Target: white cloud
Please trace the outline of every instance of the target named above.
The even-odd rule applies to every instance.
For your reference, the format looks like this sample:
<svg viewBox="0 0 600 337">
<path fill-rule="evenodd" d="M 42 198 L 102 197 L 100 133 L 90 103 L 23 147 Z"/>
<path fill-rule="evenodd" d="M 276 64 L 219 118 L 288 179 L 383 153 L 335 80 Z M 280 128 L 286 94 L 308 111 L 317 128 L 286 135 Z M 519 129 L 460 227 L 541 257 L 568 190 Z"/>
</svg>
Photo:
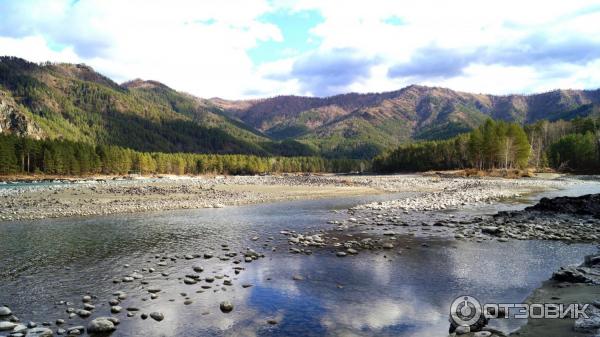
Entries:
<svg viewBox="0 0 600 337">
<path fill-rule="evenodd" d="M 81 0 L 71 7 L 64 1 L 37 1 L 21 2 L 4 9 L 12 11 L 10 20 L 1 26 L 0 36 L 11 32 L 14 36 L 0 40 L 0 53 L 18 56 L 35 61 L 49 60 L 87 63 L 116 80 L 121 81 L 138 77 L 159 80 L 177 89 L 203 96 L 215 96 L 236 97 L 260 81 L 246 50 L 253 47 L 261 40 L 281 40 L 281 33 L 277 26 L 260 22 L 257 18 L 270 9 L 267 0 L 210 1 L 149 1 Z M 67 46 L 65 50 L 58 52 L 51 50 L 51 43 L 60 46 Z"/>
<path fill-rule="evenodd" d="M 118 82 L 138 77 L 158 80 L 177 89 L 205 97 L 219 96 L 229 98 L 286 94 L 330 94 L 352 90 L 361 92 L 391 90 L 413 83 L 448 86 L 454 89 L 495 93 L 531 92 L 560 87 L 591 88 L 600 86 L 598 67 L 600 56 L 595 48 L 582 49 L 582 43 L 600 47 L 600 1 L 575 0 L 569 1 L 553 0 L 542 3 L 513 0 L 501 1 L 479 1 L 475 0 L 402 2 L 390 0 L 347 1 L 293 0 L 270 2 L 266 0 L 229 0 L 225 1 L 157 0 L 81 0 L 74 3 L 70 0 L 25 0 L 0 2 L 0 54 L 14 55 L 35 61 L 85 62 Z M 570 56 L 565 49 L 565 60 L 556 57 L 557 49 L 551 50 L 553 63 L 540 66 L 527 57 L 521 57 L 518 64 L 504 58 L 501 62 L 468 58 L 448 76 L 439 76 L 445 66 L 453 65 L 453 58 L 444 63 L 431 59 L 421 67 L 440 67 L 426 76 L 407 76 L 407 71 L 396 71 L 403 76 L 390 76 L 390 71 L 411 62 L 423 51 L 451 51 L 448 57 L 485 50 L 492 55 L 498 50 L 527 54 L 525 42 L 534 37 L 552 42 L 561 41 L 567 50 L 572 40 L 580 43 Z M 276 10 L 288 11 L 317 10 L 325 20 L 311 29 L 310 40 L 319 41 L 312 50 L 299 55 L 292 53 L 288 58 L 256 65 L 248 55 L 248 50 L 265 41 L 283 41 L 281 28 L 266 22 L 260 16 Z M 585 60 L 576 64 L 577 52 L 587 52 Z M 385 21 L 392 17 L 400 19 L 399 24 L 390 24 Z M 339 73 L 340 69 L 347 71 L 346 77 Z M 411 71 L 420 68 L 412 64 Z"/>
<path fill-rule="evenodd" d="M 343 7 L 332 1 L 300 0 L 293 5 L 296 10 L 308 9 L 319 10 L 325 18 L 324 22 L 313 29 L 313 33 L 322 40 L 321 51 L 344 48 L 357 50 L 377 56 L 383 61 L 372 67 L 370 77 L 366 80 L 349 82 L 346 89 L 361 91 L 393 90 L 399 87 L 417 82 L 421 84 L 448 86 L 454 89 L 502 94 L 507 93 L 526 93 L 560 87 L 583 88 L 592 88 L 600 86 L 600 80 L 594 70 L 594 75 L 586 75 L 584 69 L 593 69 L 600 59 L 600 25 L 595 24 L 600 20 L 600 1 L 568 1 L 553 0 L 542 3 L 512 0 L 506 1 L 439 1 L 429 0 L 409 3 L 389 0 L 344 1 Z M 431 67 L 457 67 L 448 78 L 431 75 L 423 77 L 388 77 L 385 70 L 409 62 L 422 50 L 430 52 L 447 50 L 444 63 L 416 64 L 431 71 Z M 456 65 L 462 53 L 474 52 L 485 50 L 490 61 L 485 64 L 478 64 L 481 60 L 466 59 L 464 65 Z M 536 66 L 535 58 L 545 50 L 535 50 L 543 44 L 547 40 L 549 59 L 555 63 Z M 571 75 L 565 71 L 561 77 L 548 76 L 547 67 L 572 71 Z M 385 20 L 390 17 L 399 17 L 403 24 L 395 25 L 386 24 Z M 496 64 L 493 57 L 496 53 L 509 56 Z M 571 64 L 578 56 L 577 52 L 586 53 L 578 65 Z M 558 41 L 565 50 L 558 50 L 553 43 Z M 571 41 L 575 50 L 570 54 Z M 511 57 L 515 57 L 515 64 L 511 64 Z"/>
</svg>

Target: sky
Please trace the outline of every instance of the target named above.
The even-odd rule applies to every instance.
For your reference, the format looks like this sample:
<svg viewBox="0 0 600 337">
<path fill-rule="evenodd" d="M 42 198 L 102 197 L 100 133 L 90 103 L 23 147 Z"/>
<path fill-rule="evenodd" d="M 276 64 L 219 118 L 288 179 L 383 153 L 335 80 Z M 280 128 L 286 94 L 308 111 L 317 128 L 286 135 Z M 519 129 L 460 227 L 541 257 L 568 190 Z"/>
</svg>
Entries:
<svg viewBox="0 0 600 337">
<path fill-rule="evenodd" d="M 542 92 L 560 88 L 585 89 L 600 88 L 600 0 L 451 0 L 421 0 L 417 1 L 391 0 L 48 0 L 0 0 L 0 55 L 18 56 L 34 62 L 56 62 L 85 63 L 119 83 L 136 78 L 159 81 L 175 89 L 203 97 L 240 99 L 291 94 L 315 96 L 327 96 L 349 92 L 376 92 L 396 90 L 411 84 L 446 87 L 467 92 L 498 94 Z"/>
</svg>

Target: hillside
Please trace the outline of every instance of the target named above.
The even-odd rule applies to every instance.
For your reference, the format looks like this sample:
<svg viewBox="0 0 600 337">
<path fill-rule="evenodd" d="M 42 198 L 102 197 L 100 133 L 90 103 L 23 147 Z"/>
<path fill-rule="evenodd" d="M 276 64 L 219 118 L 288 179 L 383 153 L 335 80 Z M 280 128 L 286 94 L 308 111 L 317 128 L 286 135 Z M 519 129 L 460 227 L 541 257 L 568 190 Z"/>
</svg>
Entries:
<svg viewBox="0 0 600 337">
<path fill-rule="evenodd" d="M 62 139 L 93 144 L 112 144 L 144 151 L 214 153 L 278 154 L 289 150 L 289 143 L 282 146 L 242 123 L 218 113 L 220 109 L 209 102 L 174 90 L 159 82 L 136 80 L 120 85 L 101 75 L 88 66 L 67 64 L 34 64 L 18 58 L 2 57 L 0 61 L 0 127 L 3 132 L 40 138 Z"/>
<path fill-rule="evenodd" d="M 136 79 L 119 85 L 85 65 L 61 64 L 34 64 L 15 57 L 1 57 L 0 62 L 0 132 L 31 136 L 35 138 L 58 138 L 95 144 L 114 144 L 142 151 L 300 155 L 321 154 L 330 157 L 371 158 L 387 148 L 413 140 L 430 139 L 446 139 L 479 126 L 488 118 L 528 124 L 542 119 L 557 120 L 599 114 L 600 91 L 560 90 L 540 94 L 498 96 L 454 91 L 449 89 L 413 85 L 393 92 L 360 94 L 352 93 L 322 98 L 315 97 L 285 96 L 251 100 L 204 99 L 176 91 L 159 82 Z"/>
<path fill-rule="evenodd" d="M 368 157 L 390 146 L 416 139 L 445 139 L 470 130 L 480 125 L 488 118 L 518 122 L 525 125 L 545 118 L 549 120 L 568 119 L 598 113 L 600 102 L 600 91 L 558 90 L 540 94 L 499 96 L 459 92 L 448 89 L 413 85 L 394 92 L 363 94 L 346 94 L 323 98 L 283 96 L 251 101 L 227 101 L 220 99 L 211 99 L 215 106 L 219 106 L 231 116 L 240 120 L 276 139 L 294 138 L 315 146 L 330 156 Z"/>
</svg>

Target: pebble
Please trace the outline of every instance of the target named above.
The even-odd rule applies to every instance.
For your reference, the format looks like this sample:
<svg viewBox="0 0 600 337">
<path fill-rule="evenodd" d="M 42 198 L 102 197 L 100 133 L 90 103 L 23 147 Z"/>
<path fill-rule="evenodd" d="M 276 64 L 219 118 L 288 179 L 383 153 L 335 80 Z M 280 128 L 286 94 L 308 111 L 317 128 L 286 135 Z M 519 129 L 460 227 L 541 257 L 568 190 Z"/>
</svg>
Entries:
<svg viewBox="0 0 600 337">
<path fill-rule="evenodd" d="M 52 337 L 53 333 L 51 329 L 45 328 L 35 328 L 28 330 L 24 337 Z"/>
<path fill-rule="evenodd" d="M 156 321 L 160 322 L 161 321 L 164 319 L 164 314 L 160 312 L 152 312 L 151 314 L 150 312 L 150 317 Z"/>
<path fill-rule="evenodd" d="M 101 317 L 94 319 L 88 324 L 87 328 L 87 332 L 90 333 L 107 333 L 116 330 L 116 328 L 113 322 L 110 318 L 106 317 Z"/>
<path fill-rule="evenodd" d="M 85 327 L 83 326 L 74 326 L 67 329 L 67 334 L 70 335 L 79 335 L 84 333 L 85 329 Z"/>
<path fill-rule="evenodd" d="M 220 303 L 220 309 L 223 313 L 227 313 L 231 312 L 234 308 L 233 304 L 231 302 L 227 301 L 224 301 Z"/>
<path fill-rule="evenodd" d="M 74 312 L 79 316 L 83 318 L 89 317 L 91 314 L 91 312 L 87 310 L 79 309 Z"/>
<path fill-rule="evenodd" d="M 0 331 L 5 331 L 12 330 L 18 325 L 16 324 L 11 322 L 1 321 L 0 322 Z"/>
<path fill-rule="evenodd" d="M 8 316 L 12 314 L 12 312 L 8 307 L 4 306 L 0 306 L 0 316 Z"/>
</svg>

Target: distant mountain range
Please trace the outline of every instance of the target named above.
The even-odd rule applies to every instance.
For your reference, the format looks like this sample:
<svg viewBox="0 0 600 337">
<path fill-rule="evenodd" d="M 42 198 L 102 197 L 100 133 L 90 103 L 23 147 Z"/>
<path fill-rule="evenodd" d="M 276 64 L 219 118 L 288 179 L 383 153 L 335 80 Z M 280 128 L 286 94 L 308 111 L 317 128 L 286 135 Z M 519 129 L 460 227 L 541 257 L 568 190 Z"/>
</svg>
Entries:
<svg viewBox="0 0 600 337">
<path fill-rule="evenodd" d="M 488 118 L 529 123 L 544 119 L 555 120 L 600 114 L 600 90 L 557 90 L 541 94 L 499 96 L 459 92 L 448 89 L 413 85 L 393 92 L 362 94 L 352 93 L 323 98 L 292 96 L 280 96 L 262 99 L 233 101 L 218 98 L 204 99 L 176 91 L 157 81 L 134 80 L 119 85 L 86 65 L 63 64 L 37 64 L 13 57 L 1 57 L 0 62 L 0 131 L 39 138 L 61 138 L 69 140 L 119 145 L 145 151 L 220 153 L 240 153 L 290 155 L 307 155 L 320 154 L 332 157 L 368 158 L 389 147 L 413 140 L 447 138 L 476 127 Z"/>
</svg>

